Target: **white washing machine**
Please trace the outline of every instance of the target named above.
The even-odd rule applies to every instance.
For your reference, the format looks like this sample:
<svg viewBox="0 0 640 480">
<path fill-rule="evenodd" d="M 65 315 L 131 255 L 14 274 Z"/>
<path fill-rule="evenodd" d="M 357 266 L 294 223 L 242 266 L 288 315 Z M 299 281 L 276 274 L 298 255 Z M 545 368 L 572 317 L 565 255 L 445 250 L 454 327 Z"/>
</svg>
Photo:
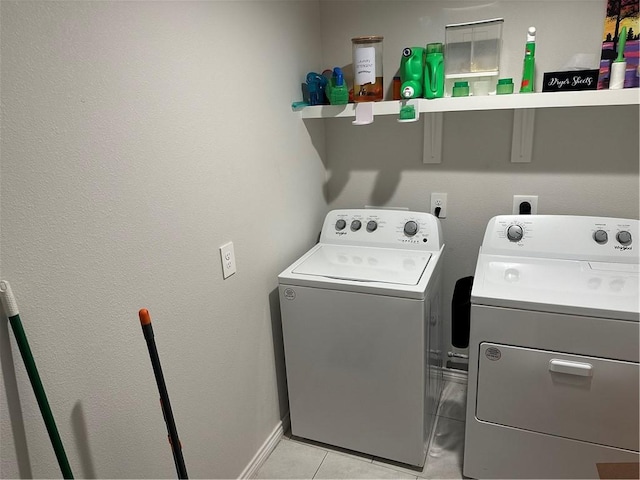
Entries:
<svg viewBox="0 0 640 480">
<path fill-rule="evenodd" d="M 441 288 L 443 243 L 439 220 L 431 214 L 398 210 L 351 209 L 331 211 L 325 218 L 319 243 L 279 275 L 279 286 L 292 435 L 412 465 L 423 465 L 442 387 L 442 367 Z"/>
<path fill-rule="evenodd" d="M 463 475 L 475 478 L 612 478 L 600 475 L 610 466 L 624 468 L 639 461 L 639 257 L 638 250 L 640 238 L 637 220 L 591 217 L 526 215 L 494 217 L 488 224 L 478 259 L 471 297 L 471 321 L 464 463 Z"/>
</svg>

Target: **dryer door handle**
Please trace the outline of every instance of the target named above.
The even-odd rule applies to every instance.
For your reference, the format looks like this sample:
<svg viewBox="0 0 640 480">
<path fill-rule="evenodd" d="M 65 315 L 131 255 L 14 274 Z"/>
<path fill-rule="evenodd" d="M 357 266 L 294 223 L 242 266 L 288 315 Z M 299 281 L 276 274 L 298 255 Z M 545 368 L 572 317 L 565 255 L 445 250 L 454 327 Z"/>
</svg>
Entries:
<svg viewBox="0 0 640 480">
<path fill-rule="evenodd" d="M 591 364 L 571 361 L 559 359 L 552 359 L 549 363 L 549 370 L 553 372 L 582 376 L 590 377 L 592 374 L 593 367 Z"/>
</svg>

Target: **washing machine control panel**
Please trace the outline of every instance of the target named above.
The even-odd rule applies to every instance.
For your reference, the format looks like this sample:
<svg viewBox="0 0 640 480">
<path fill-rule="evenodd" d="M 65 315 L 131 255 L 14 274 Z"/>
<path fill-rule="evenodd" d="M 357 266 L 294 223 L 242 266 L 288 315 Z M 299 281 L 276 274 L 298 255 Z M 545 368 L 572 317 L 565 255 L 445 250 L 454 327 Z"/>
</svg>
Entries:
<svg viewBox="0 0 640 480">
<path fill-rule="evenodd" d="M 400 210 L 366 209 L 331 210 L 325 219 L 321 235 L 321 242 L 326 243 L 412 249 L 417 250 L 438 251 L 443 243 L 440 222 L 436 217 L 428 213 Z"/>
<path fill-rule="evenodd" d="M 639 259 L 640 242 L 639 221 L 634 219 L 626 219 L 597 217 L 549 215 L 504 215 L 491 218 L 486 230 L 482 248 L 484 253 L 509 254 L 538 257 L 607 261 L 620 261 L 626 259 Z"/>
</svg>

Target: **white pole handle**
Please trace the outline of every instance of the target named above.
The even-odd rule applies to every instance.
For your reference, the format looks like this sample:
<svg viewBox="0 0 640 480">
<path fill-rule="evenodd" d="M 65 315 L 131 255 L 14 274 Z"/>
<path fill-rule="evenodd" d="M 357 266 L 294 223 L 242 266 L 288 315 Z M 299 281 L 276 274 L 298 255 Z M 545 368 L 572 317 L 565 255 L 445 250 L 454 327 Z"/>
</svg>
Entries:
<svg viewBox="0 0 640 480">
<path fill-rule="evenodd" d="M 0 298 L 4 307 L 5 314 L 9 318 L 15 316 L 19 314 L 17 303 L 11 289 L 9 282 L 2 280 L 0 283 Z"/>
</svg>

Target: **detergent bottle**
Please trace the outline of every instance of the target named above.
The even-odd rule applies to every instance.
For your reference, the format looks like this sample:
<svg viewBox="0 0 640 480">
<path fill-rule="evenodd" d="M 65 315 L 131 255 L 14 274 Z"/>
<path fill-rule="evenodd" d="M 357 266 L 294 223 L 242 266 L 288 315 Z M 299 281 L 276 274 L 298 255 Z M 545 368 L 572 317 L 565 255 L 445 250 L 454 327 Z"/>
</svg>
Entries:
<svg viewBox="0 0 640 480">
<path fill-rule="evenodd" d="M 431 43 L 426 45 L 426 60 L 424 80 L 425 85 L 424 90 L 424 97 L 428 99 L 441 98 L 444 96 L 444 66 L 443 43 Z"/>
<path fill-rule="evenodd" d="M 424 58 L 425 49 L 420 47 L 408 47 L 403 50 L 402 55 L 400 71 L 401 81 L 401 98 L 406 99 L 419 98 L 423 96 Z"/>
</svg>

